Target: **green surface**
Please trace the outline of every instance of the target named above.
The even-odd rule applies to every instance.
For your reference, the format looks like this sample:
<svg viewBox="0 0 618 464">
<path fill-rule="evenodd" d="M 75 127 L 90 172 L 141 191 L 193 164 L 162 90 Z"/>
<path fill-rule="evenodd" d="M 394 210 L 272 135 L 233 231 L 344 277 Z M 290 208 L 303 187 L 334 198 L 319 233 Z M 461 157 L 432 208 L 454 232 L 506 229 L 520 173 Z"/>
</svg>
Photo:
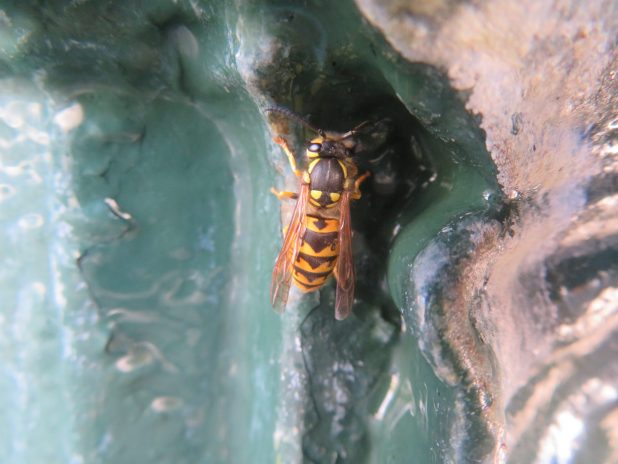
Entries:
<svg viewBox="0 0 618 464">
<path fill-rule="evenodd" d="M 455 391 L 438 380 L 418 347 L 413 317 L 405 311 L 407 331 L 401 332 L 400 308 L 414 291 L 409 272 L 418 253 L 460 216 L 490 208 L 496 188 L 480 131 L 439 71 L 402 61 L 358 15 L 351 2 L 291 6 L 282 2 L 56 2 L 3 2 L 0 99 L 2 168 L 0 179 L 3 268 L 1 278 L 2 317 L 0 404 L 5 412 L 0 420 L 0 461 L 8 463 L 69 462 L 81 463 L 312 462 L 443 462 L 451 455 L 457 404 Z M 281 318 L 268 307 L 270 270 L 280 243 L 279 203 L 267 190 L 290 171 L 259 108 L 275 103 L 295 109 L 326 129 L 345 130 L 370 119 L 376 136 L 359 164 L 374 173 L 353 209 L 358 276 L 356 313 L 342 324 L 333 320 L 333 286 L 307 298 Z"/>
</svg>

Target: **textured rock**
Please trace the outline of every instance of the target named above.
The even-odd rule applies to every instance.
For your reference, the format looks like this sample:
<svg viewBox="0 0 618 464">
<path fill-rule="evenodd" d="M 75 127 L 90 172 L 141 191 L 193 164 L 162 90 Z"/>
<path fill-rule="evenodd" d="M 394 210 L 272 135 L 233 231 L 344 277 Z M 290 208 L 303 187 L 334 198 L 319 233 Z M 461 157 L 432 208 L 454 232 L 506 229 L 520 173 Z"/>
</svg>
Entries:
<svg viewBox="0 0 618 464">
<path fill-rule="evenodd" d="M 616 333 L 616 201 L 616 75 L 618 59 L 615 43 L 618 19 L 615 2 L 430 2 L 421 8 L 413 2 L 375 2 L 360 0 L 356 4 L 406 59 L 429 63 L 444 69 L 455 88 L 467 93 L 466 107 L 480 117 L 488 148 L 498 170 L 498 179 L 508 201 L 502 226 L 477 223 L 465 227 L 472 238 L 469 249 L 459 261 L 451 249 L 448 267 L 433 277 L 443 288 L 431 294 L 438 305 L 428 311 L 441 334 L 440 355 L 424 350 L 438 370 L 443 362 L 453 363 L 461 375 L 442 378 L 460 387 L 472 412 L 476 409 L 486 426 L 491 451 L 475 456 L 477 460 L 520 462 L 611 462 L 615 461 L 615 405 L 618 381 L 615 349 Z M 420 281 L 419 268 L 429 258 L 427 249 L 412 261 L 411 281 Z M 408 298 L 406 305 L 414 314 L 428 310 Z M 399 282 L 403 267 L 393 268 L 390 279 Z M 462 455 L 470 458 L 475 445 Z"/>
</svg>

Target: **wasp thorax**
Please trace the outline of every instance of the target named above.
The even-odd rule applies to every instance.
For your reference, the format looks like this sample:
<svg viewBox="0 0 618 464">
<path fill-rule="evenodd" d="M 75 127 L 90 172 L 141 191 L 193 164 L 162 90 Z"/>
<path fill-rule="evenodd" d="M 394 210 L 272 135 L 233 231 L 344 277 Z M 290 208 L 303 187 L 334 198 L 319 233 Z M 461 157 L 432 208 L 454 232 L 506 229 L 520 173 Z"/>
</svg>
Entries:
<svg viewBox="0 0 618 464">
<path fill-rule="evenodd" d="M 351 156 L 351 152 L 343 142 L 339 141 L 329 141 L 324 143 L 322 149 L 321 156 L 326 157 L 331 157 L 341 159 L 343 159 Z"/>
</svg>

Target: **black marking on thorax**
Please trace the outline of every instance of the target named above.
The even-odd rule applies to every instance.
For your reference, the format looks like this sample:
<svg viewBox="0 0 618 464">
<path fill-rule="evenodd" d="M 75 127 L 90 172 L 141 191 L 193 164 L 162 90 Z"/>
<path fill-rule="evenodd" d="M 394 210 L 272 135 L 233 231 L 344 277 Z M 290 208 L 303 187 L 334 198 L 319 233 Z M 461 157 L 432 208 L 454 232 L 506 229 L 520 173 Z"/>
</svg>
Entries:
<svg viewBox="0 0 618 464">
<path fill-rule="evenodd" d="M 317 163 L 312 168 L 310 172 L 311 188 L 313 190 L 332 193 L 340 193 L 343 191 L 345 178 L 343 170 L 337 159 L 333 158 L 319 158 Z"/>
</svg>

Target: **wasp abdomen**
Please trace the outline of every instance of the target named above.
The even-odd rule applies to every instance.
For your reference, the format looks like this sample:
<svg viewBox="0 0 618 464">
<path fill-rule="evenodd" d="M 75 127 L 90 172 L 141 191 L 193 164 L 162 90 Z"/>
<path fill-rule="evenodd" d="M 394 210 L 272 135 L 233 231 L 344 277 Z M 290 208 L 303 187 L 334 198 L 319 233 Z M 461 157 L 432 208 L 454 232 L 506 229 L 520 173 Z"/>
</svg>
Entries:
<svg viewBox="0 0 618 464">
<path fill-rule="evenodd" d="M 309 292 L 319 289 L 332 273 L 335 266 L 338 254 L 338 235 L 339 223 L 338 219 L 307 215 L 306 217 L 307 225 L 299 253 L 295 262 L 293 276 L 296 284 L 302 291 Z"/>
</svg>

